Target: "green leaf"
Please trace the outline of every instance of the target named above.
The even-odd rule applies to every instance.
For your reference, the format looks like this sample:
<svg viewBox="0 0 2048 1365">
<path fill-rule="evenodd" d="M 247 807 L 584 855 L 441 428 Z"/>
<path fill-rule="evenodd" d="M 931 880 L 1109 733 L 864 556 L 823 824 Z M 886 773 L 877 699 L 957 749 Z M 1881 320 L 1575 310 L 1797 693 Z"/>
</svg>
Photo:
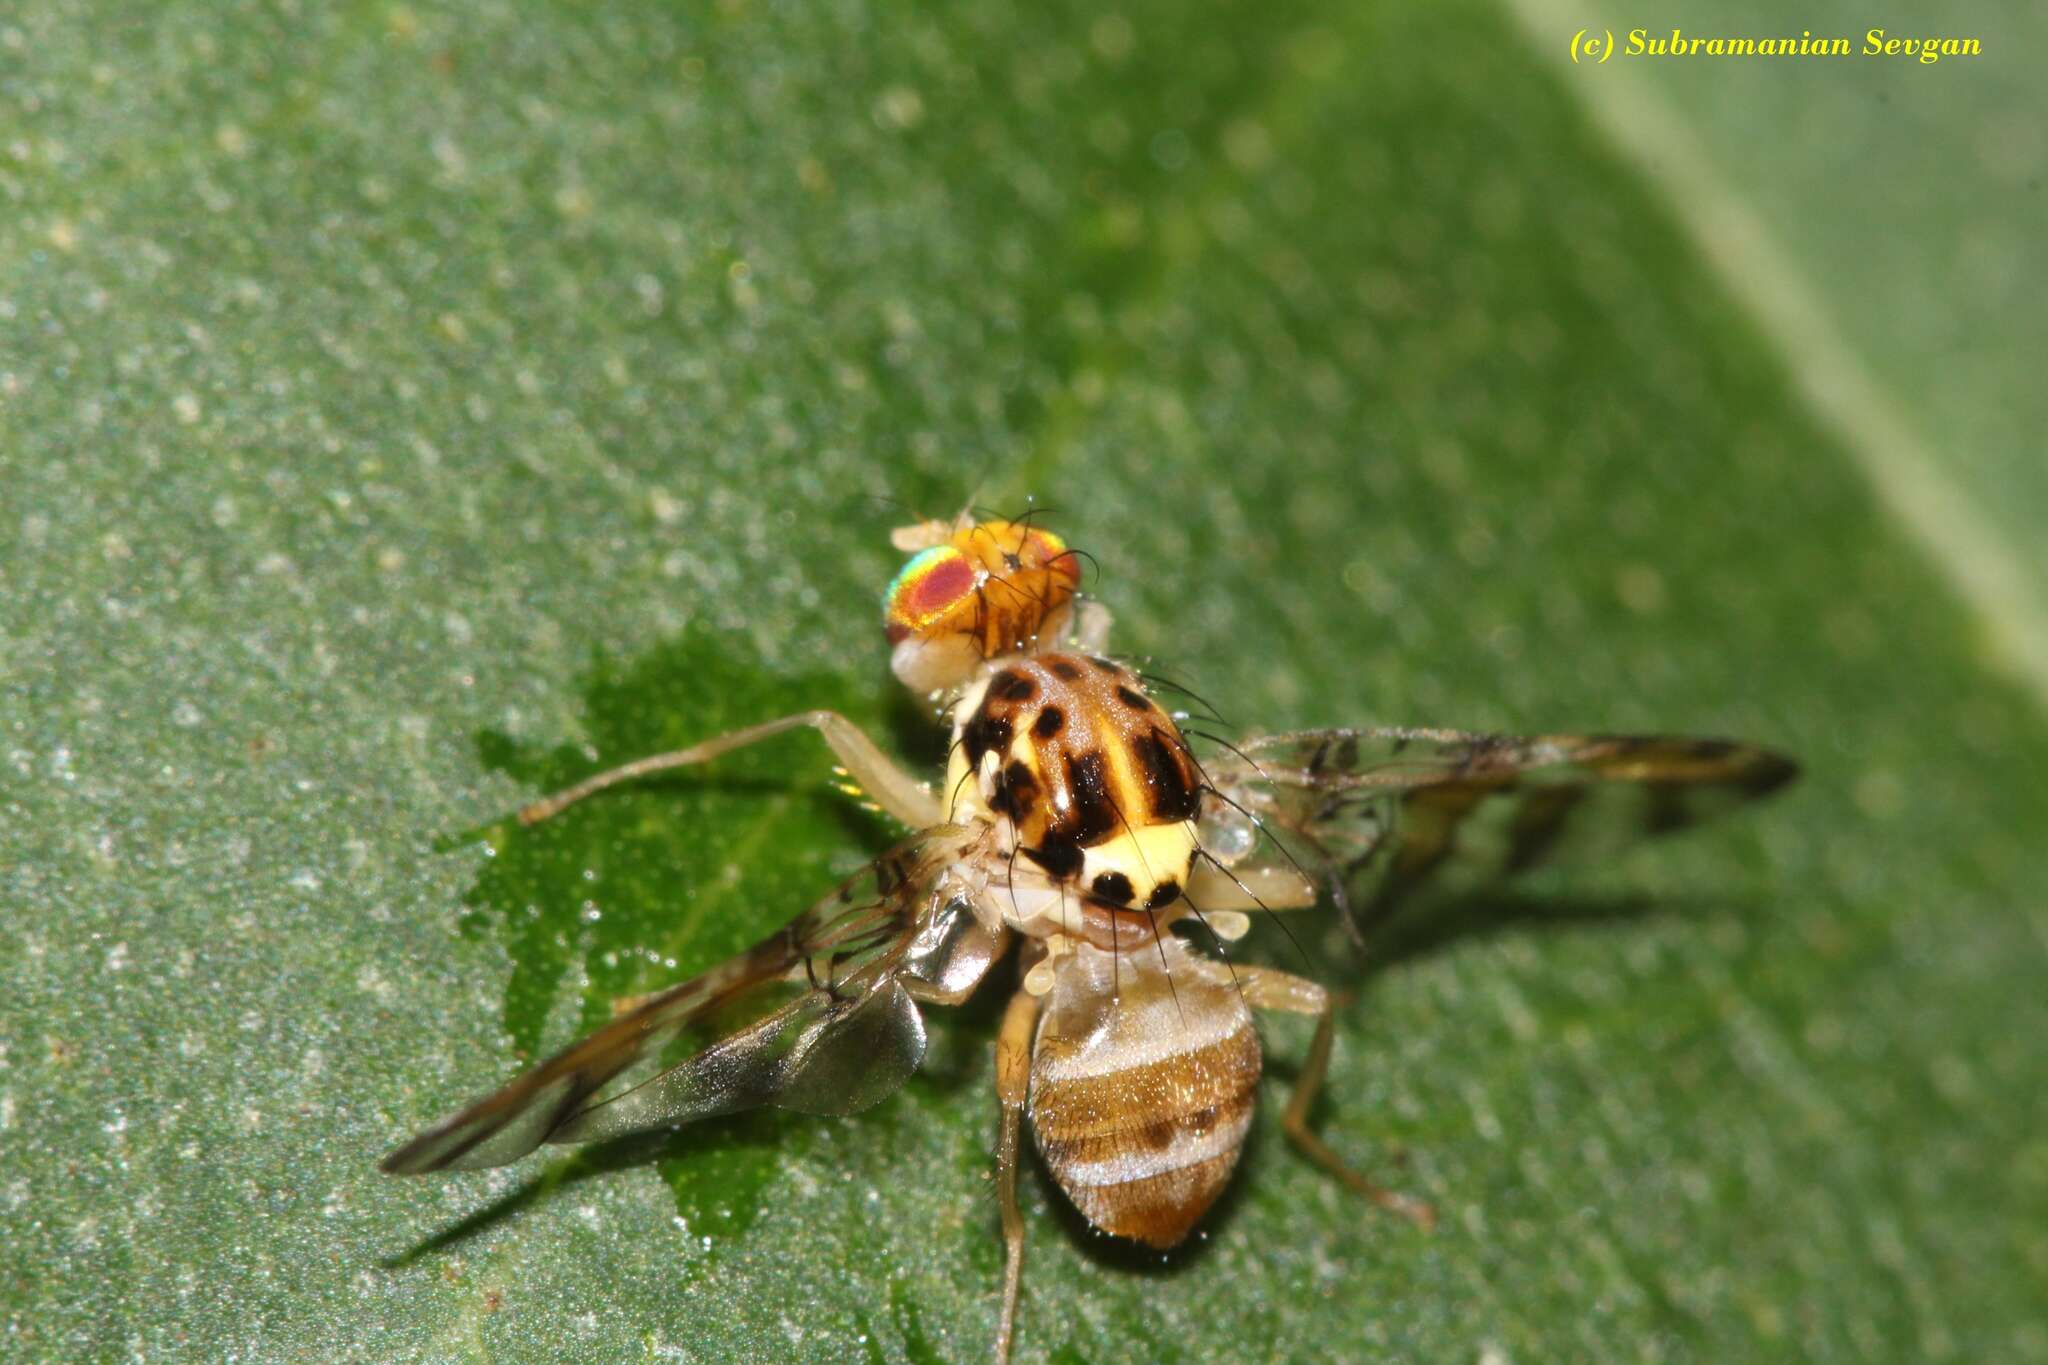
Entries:
<svg viewBox="0 0 2048 1365">
<path fill-rule="evenodd" d="M 996 996 L 931 1012 L 931 1057 L 900 1096 L 853 1120 L 760 1116 L 484 1175 L 397 1181 L 374 1170 L 383 1150 L 637 992 L 703 967 L 786 918 L 891 839 L 802 735 L 486 843 L 457 836 L 596 766 L 809 704 L 839 706 L 908 760 L 936 767 L 944 739 L 888 676 L 875 612 L 895 523 L 1034 496 L 1096 561 L 1122 649 L 1153 657 L 1245 728 L 1331 722 L 1730 733 L 1798 754 L 1808 775 L 1786 798 L 1708 831 L 1469 906 L 1377 960 L 1343 1021 L 1320 1131 L 1342 1155 L 1443 1211 L 1433 1237 L 1372 1212 L 1286 1148 L 1276 1117 L 1308 1030 L 1272 1023 L 1265 1101 L 1240 1177 L 1195 1244 L 1163 1263 L 1090 1236 L 1038 1172 L 1029 1173 L 1021 1359 L 2048 1358 L 2037 1307 L 2048 1268 L 2048 998 L 2039 990 L 2048 755 L 2037 589 L 1983 593 L 1951 536 L 1929 535 L 1694 214 L 1706 201 L 1651 171 L 1529 17 L 1481 5 L 960 6 L 65 6 L 33 0 L 0 23 L 0 1343 L 32 1358 L 965 1359 L 988 1349 L 1001 1262 L 989 1169 Z M 1952 459 L 1941 436 L 1965 362 L 1873 349 L 1882 303 L 1815 265 L 1828 223 L 1876 242 L 1887 210 L 1769 170 L 1725 178 L 1787 240 L 1785 272 L 1836 319 L 1831 336 L 1908 414 L 1917 469 L 2003 561 L 2031 566 L 2039 480 L 2000 477 L 1995 412 Z M 1690 70 L 1664 112 L 1723 155 L 1740 123 Z M 1937 290 L 1943 270 L 1886 241 L 1890 270 Z M 1963 219 L 1912 209 L 1909 230 L 1972 240 Z M 1248 950 L 1287 963 L 1294 948 L 1262 926 Z"/>
</svg>

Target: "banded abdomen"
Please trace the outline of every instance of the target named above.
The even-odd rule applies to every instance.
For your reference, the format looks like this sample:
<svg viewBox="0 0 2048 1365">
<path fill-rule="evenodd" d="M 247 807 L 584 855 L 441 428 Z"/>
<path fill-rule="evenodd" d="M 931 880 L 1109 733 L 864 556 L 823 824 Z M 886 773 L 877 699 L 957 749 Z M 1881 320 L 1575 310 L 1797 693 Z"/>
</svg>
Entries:
<svg viewBox="0 0 2048 1365">
<path fill-rule="evenodd" d="M 1076 1207 L 1101 1230 L 1164 1249 L 1179 1244 L 1226 1187 L 1249 1128 L 1261 1062 L 1258 1040 L 1244 999 L 1212 964 L 1195 958 L 1176 936 L 1161 935 L 1157 944 L 1120 956 L 1084 944 L 1060 956 L 1033 1052 L 1028 1112 L 1043 1161 Z"/>
</svg>

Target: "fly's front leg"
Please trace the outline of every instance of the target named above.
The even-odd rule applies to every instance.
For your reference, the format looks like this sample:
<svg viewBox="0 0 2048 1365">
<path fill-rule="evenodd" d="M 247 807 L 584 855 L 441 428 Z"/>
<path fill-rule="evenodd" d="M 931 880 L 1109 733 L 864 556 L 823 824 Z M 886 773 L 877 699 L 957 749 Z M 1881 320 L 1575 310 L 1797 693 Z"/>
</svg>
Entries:
<svg viewBox="0 0 2048 1365">
<path fill-rule="evenodd" d="M 518 821 L 527 827 L 548 819 L 576 801 L 619 783 L 699 763 L 787 731 L 807 727 L 818 730 L 850 777 L 891 816 L 911 829 L 924 829 L 942 822 L 942 812 L 928 787 L 907 775 L 849 720 L 830 710 L 813 710 L 733 731 L 681 750 L 640 759 L 593 776 L 565 790 L 532 803 L 518 811 Z"/>
<path fill-rule="evenodd" d="M 1437 1214 L 1428 1203 L 1381 1187 L 1351 1167 L 1308 1128 L 1308 1115 L 1326 1075 L 1334 1037 L 1334 1006 L 1326 989 L 1313 981 L 1265 968 L 1239 968 L 1237 973 L 1247 1003 L 1256 1008 L 1317 1017 L 1318 1023 L 1308 1060 L 1298 1078 L 1281 1120 L 1288 1137 L 1306 1154 L 1355 1191 L 1385 1209 L 1410 1219 L 1425 1230 L 1433 1229 Z"/>
<path fill-rule="evenodd" d="M 1010 1359 L 1021 1278 L 1025 1228 L 1015 1195 L 1022 1120 L 1028 1095 L 1032 1048 L 1041 1000 L 1025 991 L 1018 991 L 1008 1004 L 996 1044 L 996 1081 L 1000 1110 L 996 1179 L 1005 1249 L 1003 1296 L 994 1356 L 999 1365 Z"/>
</svg>

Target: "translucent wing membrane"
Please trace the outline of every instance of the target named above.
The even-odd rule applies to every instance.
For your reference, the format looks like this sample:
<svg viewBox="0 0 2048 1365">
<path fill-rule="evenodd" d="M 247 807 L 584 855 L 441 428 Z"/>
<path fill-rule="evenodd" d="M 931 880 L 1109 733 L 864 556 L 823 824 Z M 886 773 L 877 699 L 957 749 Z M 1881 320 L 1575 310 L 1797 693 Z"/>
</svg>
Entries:
<svg viewBox="0 0 2048 1365">
<path fill-rule="evenodd" d="M 388 1155 L 382 1168 L 392 1174 L 486 1167 L 511 1163 L 545 1142 L 576 1142 L 615 1137 L 771 1103 L 809 1113 L 851 1113 L 875 1103 L 897 1089 L 921 1061 L 925 1046 L 924 1026 L 906 986 L 924 987 L 930 974 L 957 976 L 993 959 L 995 939 L 973 932 L 973 907 L 953 893 L 947 873 L 966 843 L 966 831 L 945 825 L 900 844 L 782 929 L 720 966 L 658 994 Z M 691 1026 L 781 980 L 801 991 L 795 998 L 617 1097 L 599 1101 L 598 1093 L 638 1062 L 653 1057 Z"/>
<path fill-rule="evenodd" d="M 1519 872 L 1555 857 L 1599 855 L 1637 837 L 1667 833 L 1776 790 L 1797 776 L 1797 764 L 1769 750 L 1723 740 L 1665 737 L 1559 735 L 1527 738 L 1412 729 L 1330 729 L 1254 737 L 1204 763 L 1214 794 L 1204 806 L 1203 843 L 1226 860 L 1255 860 L 1257 824 L 1303 861 L 1322 865 L 1336 900 L 1368 924 L 1383 919 L 1451 862 L 1479 877 Z"/>
</svg>

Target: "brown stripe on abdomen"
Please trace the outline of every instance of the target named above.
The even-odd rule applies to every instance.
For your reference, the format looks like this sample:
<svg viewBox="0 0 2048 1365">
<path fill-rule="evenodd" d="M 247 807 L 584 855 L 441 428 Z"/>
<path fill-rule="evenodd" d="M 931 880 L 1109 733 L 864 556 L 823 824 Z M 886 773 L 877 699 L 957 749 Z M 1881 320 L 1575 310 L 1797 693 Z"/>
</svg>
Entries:
<svg viewBox="0 0 2048 1365">
<path fill-rule="evenodd" d="M 1226 1187 L 1248 1130 L 1260 1067 L 1260 1049 L 1248 1015 L 1230 1032 L 1193 1048 L 1118 1067 L 1115 1052 L 1083 1058 L 1067 1038 L 1041 1036 L 1034 1054 L 1029 1113 L 1039 1150 L 1061 1188 L 1095 1227 L 1163 1249 L 1178 1245 Z"/>
</svg>

